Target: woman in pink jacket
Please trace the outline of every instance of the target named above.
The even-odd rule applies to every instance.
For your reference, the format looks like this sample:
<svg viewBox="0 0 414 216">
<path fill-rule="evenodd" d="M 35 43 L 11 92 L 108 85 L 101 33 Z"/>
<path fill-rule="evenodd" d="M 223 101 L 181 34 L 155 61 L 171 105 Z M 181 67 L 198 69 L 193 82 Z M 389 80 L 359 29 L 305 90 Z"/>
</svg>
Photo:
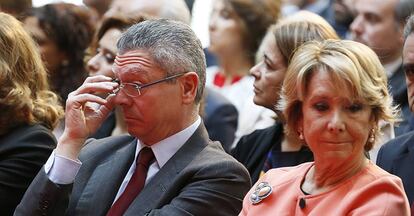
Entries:
<svg viewBox="0 0 414 216">
<path fill-rule="evenodd" d="M 278 106 L 287 121 L 287 133 L 296 136 L 310 148 L 314 155 L 314 161 L 297 166 L 270 170 L 257 182 L 245 197 L 240 215 L 345 215 L 409 215 L 409 205 L 400 179 L 386 172 L 367 159 L 364 152 L 371 149 L 379 132 L 377 123 L 381 120 L 393 123 L 396 116 L 396 108 L 392 106 L 392 100 L 388 92 L 386 75 L 378 58 L 372 50 L 364 45 L 351 41 L 329 40 L 323 42 L 309 42 L 298 49 L 289 65 L 282 89 L 282 99 Z"/>
</svg>

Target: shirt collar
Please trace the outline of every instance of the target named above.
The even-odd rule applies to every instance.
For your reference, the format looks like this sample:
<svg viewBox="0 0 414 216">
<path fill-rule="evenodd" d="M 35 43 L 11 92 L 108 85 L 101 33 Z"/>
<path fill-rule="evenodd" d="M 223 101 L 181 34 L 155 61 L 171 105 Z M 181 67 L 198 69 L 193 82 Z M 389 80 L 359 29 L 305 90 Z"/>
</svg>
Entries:
<svg viewBox="0 0 414 216">
<path fill-rule="evenodd" d="M 402 62 L 402 58 L 397 58 L 396 60 L 391 62 L 387 64 L 384 64 L 384 68 L 386 72 L 387 77 L 390 78 L 393 74 L 397 72 L 398 68 L 401 66 Z"/>
<path fill-rule="evenodd" d="M 153 152 L 160 169 L 167 163 L 167 162 L 184 144 L 193 134 L 201 123 L 201 119 L 199 115 L 197 120 L 192 124 L 186 128 L 181 131 L 154 144 L 150 146 Z M 137 138 L 137 146 L 135 154 L 135 159 L 142 148 L 147 147 Z"/>
</svg>

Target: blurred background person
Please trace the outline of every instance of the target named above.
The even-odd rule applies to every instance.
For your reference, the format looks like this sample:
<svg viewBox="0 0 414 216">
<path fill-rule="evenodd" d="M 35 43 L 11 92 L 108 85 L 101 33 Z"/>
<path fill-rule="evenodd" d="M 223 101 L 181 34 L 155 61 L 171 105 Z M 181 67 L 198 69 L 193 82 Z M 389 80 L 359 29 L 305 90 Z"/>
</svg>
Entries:
<svg viewBox="0 0 414 216">
<path fill-rule="evenodd" d="M 334 0 L 281 0 L 283 1 L 283 5 L 282 10 L 284 16 L 292 15 L 293 14 L 301 10 L 306 10 L 315 13 L 319 15 L 329 22 L 331 25 L 333 18 L 333 13 L 332 4 Z"/>
<path fill-rule="evenodd" d="M 377 161 L 378 166 L 395 175 L 399 176 L 402 180 L 411 208 L 412 215 L 414 215 L 414 174 L 413 170 L 414 158 L 414 131 L 411 131 L 394 139 L 383 145 L 379 151 Z M 405 73 L 408 91 L 408 100 L 411 112 L 414 113 L 414 15 L 412 15 L 407 22 L 404 33 L 405 42 L 403 49 L 403 66 Z"/>
<path fill-rule="evenodd" d="M 355 15 L 355 13 L 353 7 L 355 0 L 333 0 L 332 8 L 333 12 L 333 26 L 336 31 L 340 37 L 344 39 L 348 39 L 351 38 L 349 30 L 349 28 L 354 19 Z"/>
<path fill-rule="evenodd" d="M 321 17 L 313 13 L 305 11 L 301 11 L 280 21 L 276 24 L 270 27 L 260 47 L 260 62 L 249 71 L 255 77 L 254 86 L 255 90 L 254 103 L 274 111 L 277 116 L 276 123 L 272 126 L 261 130 L 257 130 L 250 134 L 242 137 L 238 143 L 232 154 L 238 161 L 245 165 L 249 172 L 253 182 L 256 182 L 262 174 L 270 169 L 275 168 L 289 166 L 294 166 L 304 162 L 313 161 L 313 156 L 308 147 L 294 136 L 284 133 L 284 121 L 281 113 L 277 111 L 275 106 L 279 102 L 281 89 L 287 68 L 296 49 L 304 43 L 312 40 L 339 39 L 333 28 Z"/>
<path fill-rule="evenodd" d="M 50 4 L 37 8 L 33 8 L 24 19 L 24 26 L 38 44 L 42 58 L 46 65 L 49 77 L 49 82 L 52 90 L 56 92 L 64 104 L 67 98 L 68 94 L 78 88 L 83 82 L 88 75 L 84 61 L 86 48 L 89 46 L 93 36 L 93 26 L 90 21 L 89 10 L 84 7 L 66 3 L 58 3 L 54 4 Z M 64 124 L 62 123 L 55 129 L 54 133 L 57 138 L 62 134 Z"/>
<path fill-rule="evenodd" d="M 107 12 L 103 16 L 112 16 L 120 13 L 126 16 L 133 16 L 137 13 L 150 16 L 152 17 L 169 19 L 176 20 L 189 24 L 190 22 L 190 12 L 184 0 L 150 0 L 152 1 L 144 0 L 113 0 Z"/>
<path fill-rule="evenodd" d="M 322 42 L 315 41 L 307 43 L 296 51 L 288 67 L 282 89 L 282 99 L 278 107 L 286 118 L 287 124 L 287 133 L 291 134 L 307 144 L 314 154 L 314 162 L 304 163 L 295 167 L 289 167 L 269 170 L 253 187 L 244 199 L 241 215 L 275 215 L 292 214 L 315 215 L 409 215 L 409 207 L 401 179 L 383 170 L 366 158 L 365 152 L 371 149 L 379 132 L 379 120 L 394 122 L 397 108 L 392 105 L 392 98 L 388 92 L 387 79 L 383 68 L 376 54 L 368 46 L 352 41 L 326 40 Z"/>
<path fill-rule="evenodd" d="M 0 194 L 0 215 L 11 215 L 28 187 L 53 150 L 56 146 L 56 141 L 51 131 L 63 114 L 63 110 L 59 103 L 56 95 L 48 89 L 47 74 L 34 42 L 23 28 L 20 22 L 8 14 L 0 13 L 0 111 Z"/>
<path fill-rule="evenodd" d="M 218 66 L 208 67 L 206 81 L 206 85 L 214 88 L 220 92 L 235 105 L 239 113 L 238 126 L 236 134 L 236 141 L 243 135 L 250 134 L 254 129 L 264 128 L 273 124 L 274 120 L 272 118 L 273 112 L 265 108 L 255 105 L 252 99 L 254 94 L 253 89 L 254 78 L 249 75 L 249 71 L 255 62 L 255 55 L 268 27 L 277 20 L 280 14 L 280 1 L 272 0 L 214 0 L 209 27 L 210 41 L 209 51 L 213 53 L 217 58 Z"/>
<path fill-rule="evenodd" d="M 115 78 L 112 68 L 116 55 L 118 51 L 116 45 L 117 42 L 124 30 L 136 23 L 143 21 L 146 18 L 138 14 L 133 17 L 129 17 L 119 14 L 104 18 L 101 25 L 97 30 L 90 49 L 93 56 L 91 58 L 87 63 L 87 68 L 90 76 L 103 75 Z M 91 137 L 99 139 L 113 135 L 119 135 L 128 133 L 122 110 L 118 106 L 107 118 L 95 134 L 94 133 Z"/>
<path fill-rule="evenodd" d="M 112 2 L 112 0 L 83 0 L 83 4 L 85 5 L 96 13 L 98 17 L 96 17 L 100 20 L 109 8 Z"/>
<path fill-rule="evenodd" d="M 32 7 L 32 0 L 1 0 L 0 3 L 0 11 L 2 11 L 6 13 L 8 13 L 19 19 L 20 19 L 22 15 Z"/>
<path fill-rule="evenodd" d="M 402 66 L 402 59 L 401 55 L 403 46 L 403 29 L 406 20 L 413 11 L 405 10 L 414 7 L 414 1 L 410 0 L 354 0 L 355 18 L 350 27 L 352 40 L 363 43 L 371 48 L 378 56 L 385 70 L 386 75 L 388 78 L 388 85 L 395 104 L 401 107 L 401 122 L 395 125 L 395 136 L 393 129 L 386 125 L 381 125 L 382 130 L 385 135 L 379 144 L 381 144 L 395 137 L 400 135 L 404 132 L 404 128 L 408 125 L 408 120 L 411 115 L 407 99 L 407 88 L 404 73 Z M 370 153 L 371 159 L 376 162 L 376 156 L 380 146 L 378 145 Z"/>
</svg>

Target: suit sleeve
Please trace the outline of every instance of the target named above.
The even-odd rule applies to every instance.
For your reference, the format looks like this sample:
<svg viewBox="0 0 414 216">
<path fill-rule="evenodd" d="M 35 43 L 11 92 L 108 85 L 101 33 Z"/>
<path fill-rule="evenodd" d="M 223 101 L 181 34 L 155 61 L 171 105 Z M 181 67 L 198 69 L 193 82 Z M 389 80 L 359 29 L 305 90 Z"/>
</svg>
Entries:
<svg viewBox="0 0 414 216">
<path fill-rule="evenodd" d="M 196 215 L 200 216 L 207 215 L 223 216 L 236 215 L 240 212 L 242 205 L 242 201 L 245 195 L 251 186 L 249 176 L 247 172 L 240 164 L 233 162 L 226 162 L 224 163 L 216 163 L 216 165 L 206 167 L 200 170 L 193 179 L 193 181 L 188 183 L 181 191 L 177 197 L 173 198 L 171 202 L 159 209 L 155 209 L 147 214 L 151 216 L 175 216 Z"/>
<path fill-rule="evenodd" d="M 380 150 L 378 151 L 376 163 L 378 166 L 383 168 L 384 164 L 383 163 L 383 158 L 384 146 L 381 146 Z"/>
<path fill-rule="evenodd" d="M 216 141 L 220 141 L 222 145 L 226 152 L 229 152 L 235 138 L 235 134 L 237 129 L 238 123 L 238 113 L 235 107 L 229 104 L 229 105 L 222 106 L 216 109 L 211 115 L 206 125 L 209 135 L 211 140 Z"/>
<path fill-rule="evenodd" d="M 1 204 L 0 215 L 11 215 L 32 181 L 43 165 L 56 145 L 55 139 L 51 133 L 47 129 L 42 126 L 37 125 L 35 126 L 24 127 L 18 131 L 13 131 L 1 142 L 2 149 L 0 155 L 0 202 Z"/>
<path fill-rule="evenodd" d="M 69 201 L 70 193 L 72 189 L 72 184 L 64 185 L 59 185 L 54 183 L 50 181 L 45 172 L 43 167 L 38 174 L 29 187 L 20 203 L 17 207 L 14 213 L 15 216 L 27 216 L 25 215 L 36 216 L 46 215 L 55 216 L 60 216 L 65 214 Z"/>
</svg>

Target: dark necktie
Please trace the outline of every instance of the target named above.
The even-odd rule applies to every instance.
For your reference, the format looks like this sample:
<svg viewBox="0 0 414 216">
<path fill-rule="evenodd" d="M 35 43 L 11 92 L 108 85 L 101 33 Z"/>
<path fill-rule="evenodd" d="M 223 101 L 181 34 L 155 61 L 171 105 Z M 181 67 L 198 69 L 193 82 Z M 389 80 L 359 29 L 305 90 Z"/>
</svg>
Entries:
<svg viewBox="0 0 414 216">
<path fill-rule="evenodd" d="M 121 216 L 144 187 L 148 169 L 151 161 L 155 158 L 151 148 L 145 147 L 140 152 L 136 162 L 136 167 L 135 171 L 127 185 L 124 192 L 121 195 L 115 202 L 110 209 L 107 214 L 107 216 Z"/>
</svg>

